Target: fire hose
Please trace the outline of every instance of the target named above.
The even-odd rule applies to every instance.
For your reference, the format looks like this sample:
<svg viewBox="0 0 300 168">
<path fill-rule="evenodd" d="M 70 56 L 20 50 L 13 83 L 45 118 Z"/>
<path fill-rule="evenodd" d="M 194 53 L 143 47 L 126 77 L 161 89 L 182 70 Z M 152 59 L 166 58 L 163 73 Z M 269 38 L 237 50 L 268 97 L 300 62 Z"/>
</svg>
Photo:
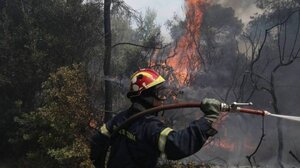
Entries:
<svg viewBox="0 0 300 168">
<path fill-rule="evenodd" d="M 112 136 L 113 136 L 118 132 L 123 129 L 127 127 L 133 122 L 138 119 L 146 115 L 156 113 L 160 111 L 167 110 L 183 108 L 200 108 L 201 104 L 202 103 L 196 102 L 186 102 L 182 103 L 179 103 L 164 105 L 148 109 L 133 115 L 130 117 L 123 123 L 113 131 Z M 273 114 L 265 110 L 262 110 L 250 108 L 245 108 L 242 106 L 251 106 L 254 104 L 250 102 L 248 103 L 240 103 L 234 102 L 230 105 L 228 105 L 224 103 L 221 103 L 221 112 L 230 112 L 245 113 L 254 115 L 267 116 L 271 116 L 300 122 L 300 117 L 296 116 L 292 116 L 284 115 Z M 96 121 L 92 119 L 89 124 L 91 128 L 97 128 L 97 123 Z"/>
<path fill-rule="evenodd" d="M 112 136 L 113 136 L 118 132 L 123 129 L 127 127 L 133 122 L 138 119 L 148 114 L 152 114 L 160 111 L 167 110 L 182 108 L 200 108 L 201 104 L 202 103 L 197 102 L 193 103 L 194 102 L 187 102 L 183 103 L 179 103 L 173 104 L 163 105 L 156 107 L 148 109 L 133 115 L 129 118 L 122 124 L 113 131 Z M 250 102 L 251 103 L 237 103 L 235 102 L 230 105 L 228 105 L 224 103 L 222 103 L 223 107 L 222 109 L 225 109 L 221 112 L 238 112 L 251 114 L 264 116 L 269 114 L 271 113 L 264 110 L 253 109 L 247 108 L 243 108 L 240 106 L 249 106 L 254 105 Z"/>
</svg>

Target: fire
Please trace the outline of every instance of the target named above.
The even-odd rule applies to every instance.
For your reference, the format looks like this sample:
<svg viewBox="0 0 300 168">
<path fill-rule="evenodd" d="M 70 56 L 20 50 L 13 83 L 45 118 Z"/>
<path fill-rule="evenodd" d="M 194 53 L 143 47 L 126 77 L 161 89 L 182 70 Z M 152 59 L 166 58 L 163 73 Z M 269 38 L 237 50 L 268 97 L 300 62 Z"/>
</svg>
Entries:
<svg viewBox="0 0 300 168">
<path fill-rule="evenodd" d="M 231 142 L 230 142 L 226 139 L 224 138 L 223 140 L 222 138 L 217 146 L 219 146 L 219 147 L 228 151 L 229 151 L 233 152 L 235 149 L 235 144 Z"/>
<path fill-rule="evenodd" d="M 238 138 L 230 136 L 228 132 L 228 128 L 223 126 L 226 119 L 227 117 L 228 119 L 228 113 L 222 113 L 220 118 L 219 119 L 215 124 L 214 122 L 214 128 L 218 129 L 216 130 L 221 130 L 222 128 L 222 134 L 220 139 L 215 139 L 210 142 L 209 142 L 208 146 L 210 147 L 213 146 L 217 148 L 221 149 L 228 152 L 234 152 L 241 148 L 243 148 L 239 150 L 243 150 L 245 153 L 249 153 L 253 151 L 256 147 L 251 140 L 251 138 L 246 138 L 249 137 L 253 137 L 253 136 L 250 132 L 242 136 L 244 138 Z"/>
<path fill-rule="evenodd" d="M 242 142 L 238 142 L 236 139 L 228 137 L 224 136 L 226 137 L 220 138 L 222 139 L 217 139 L 210 142 L 209 143 L 209 144 L 205 147 L 210 148 L 213 146 L 217 148 L 221 149 L 228 152 L 234 152 L 241 148 L 240 150 L 244 151 L 244 153 L 249 153 L 253 151 L 257 147 L 249 140 L 246 139 L 242 140 L 244 141 L 238 140 Z M 240 143 L 242 144 L 237 144 Z"/>
<path fill-rule="evenodd" d="M 205 2 L 207 1 L 203 0 L 185 0 L 187 12 L 186 13 L 186 30 L 183 36 L 179 40 L 176 46 L 170 53 L 168 57 L 167 64 L 173 68 L 177 79 L 180 85 L 186 84 L 192 77 L 191 73 L 199 70 L 201 63 L 199 57 L 198 44 L 197 44 L 200 38 L 200 29 L 202 21 L 203 14 L 202 7 Z"/>
</svg>

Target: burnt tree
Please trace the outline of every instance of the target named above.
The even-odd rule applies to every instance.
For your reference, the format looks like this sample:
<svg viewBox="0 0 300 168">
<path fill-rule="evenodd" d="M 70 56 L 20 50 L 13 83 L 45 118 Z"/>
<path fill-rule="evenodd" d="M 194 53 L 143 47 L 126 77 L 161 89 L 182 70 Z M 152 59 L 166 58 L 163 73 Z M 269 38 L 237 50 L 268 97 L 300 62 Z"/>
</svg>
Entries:
<svg viewBox="0 0 300 168">
<path fill-rule="evenodd" d="M 279 102 L 284 101 L 280 96 L 280 81 L 284 78 L 282 74 L 290 71 L 284 71 L 284 69 L 296 62 L 299 57 L 300 48 L 299 47 L 300 17 L 300 9 L 287 14 L 287 18 L 265 30 L 265 34 L 263 38 L 259 37 L 261 33 L 255 29 L 253 35 L 246 35 L 245 37 L 249 43 L 251 52 L 250 58 L 251 60 L 249 70 L 245 74 L 240 89 L 242 94 L 247 96 L 243 97 L 247 100 L 250 100 L 254 94 L 262 91 L 267 94 L 265 95 L 270 97 L 271 105 L 275 114 L 283 114 Z M 280 167 L 284 167 L 283 163 L 283 153 L 284 147 L 282 122 L 279 118 L 276 122 L 277 128 L 277 137 L 278 141 L 277 156 L 277 163 Z M 260 142 L 254 153 L 247 158 L 252 166 L 251 158 L 256 152 L 259 147 L 264 136 L 264 130 Z M 245 92 L 245 83 L 250 83 L 252 88 Z"/>
<path fill-rule="evenodd" d="M 110 10 L 112 1 L 110 0 L 104 0 L 104 24 L 105 44 L 105 51 L 104 55 L 105 55 L 104 59 L 104 63 L 103 67 L 104 71 L 104 75 L 106 79 L 105 82 L 105 112 L 113 111 L 112 110 L 112 84 L 108 79 L 107 81 L 107 77 L 111 75 L 111 48 L 112 50 L 111 44 L 112 38 L 111 27 L 111 23 Z M 111 113 L 106 113 L 104 119 L 105 122 L 109 120 L 111 117 Z"/>
</svg>

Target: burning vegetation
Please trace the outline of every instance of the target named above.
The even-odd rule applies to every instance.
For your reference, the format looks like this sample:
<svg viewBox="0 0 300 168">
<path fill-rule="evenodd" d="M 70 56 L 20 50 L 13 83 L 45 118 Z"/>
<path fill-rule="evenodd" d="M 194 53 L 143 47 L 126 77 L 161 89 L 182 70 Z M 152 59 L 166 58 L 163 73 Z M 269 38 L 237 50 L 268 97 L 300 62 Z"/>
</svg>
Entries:
<svg viewBox="0 0 300 168">
<path fill-rule="evenodd" d="M 243 101 L 252 99 L 259 105 L 265 109 L 273 111 L 276 107 L 276 99 L 272 99 L 273 105 L 273 110 L 271 109 L 272 105 L 263 103 L 264 101 L 258 96 L 252 94 L 257 93 L 261 94 L 265 99 L 268 95 L 259 93 L 261 89 L 271 93 L 271 96 L 276 97 L 273 91 L 275 81 L 268 80 L 274 77 L 269 78 L 268 73 L 271 72 L 272 67 L 277 67 L 272 63 L 268 64 L 273 58 L 267 54 L 272 48 L 274 41 L 277 41 L 277 46 L 280 53 L 279 57 L 283 60 L 279 62 L 278 67 L 288 65 L 294 61 L 299 53 L 299 45 L 298 32 L 300 23 L 295 13 L 285 13 L 285 17 L 280 24 L 275 24 L 265 27 L 254 21 L 248 25 L 253 28 L 249 34 L 245 34 L 240 38 L 236 38 L 235 34 L 241 33 L 242 25 L 234 15 L 233 11 L 229 8 L 223 8 L 217 5 L 212 5 L 211 2 L 198 0 L 185 0 L 186 18 L 182 23 L 184 30 L 180 37 L 175 36 L 175 44 L 166 57 L 166 64 L 163 66 L 169 66 L 173 70 L 167 72 L 174 74 L 169 77 L 170 83 L 178 82 L 177 86 L 183 90 L 184 94 L 173 97 L 173 100 L 192 98 L 198 100 L 205 96 L 211 95 L 221 97 L 226 101 L 234 100 Z M 232 116 L 224 115 L 218 124 L 220 129 L 219 136 L 209 142 L 205 148 L 203 154 L 199 153 L 196 158 L 210 159 L 205 154 L 209 153 L 211 157 L 224 158 L 226 163 L 230 165 L 249 164 L 252 166 L 258 165 L 253 156 L 267 165 L 264 161 L 274 159 L 263 156 L 263 153 L 271 153 L 267 150 L 272 148 L 271 152 L 276 153 L 276 150 L 271 145 L 277 146 L 275 142 L 264 144 L 263 141 L 266 136 L 266 130 L 264 119 L 258 118 L 255 119 L 248 116 Z M 182 122 L 186 123 L 192 118 L 185 115 L 200 116 L 196 114 L 185 114 L 170 114 L 171 118 L 178 124 L 178 118 L 184 118 Z M 283 153 L 282 145 L 283 140 L 279 125 L 276 125 L 277 129 L 279 149 L 277 153 Z M 272 165 L 282 165 L 281 161 L 283 157 L 279 157 Z M 203 63 L 208 65 L 207 71 L 203 72 Z M 231 15 L 233 18 L 226 18 L 226 15 Z M 298 120 L 298 117 L 290 117 L 294 120 Z M 296 34 L 296 37 L 289 36 L 289 34 Z M 261 34 L 267 29 L 265 36 Z M 241 47 L 241 43 L 245 43 L 245 47 Z M 275 136 L 273 130 L 270 136 Z M 261 148 L 264 148 L 262 153 L 259 153 Z M 245 84 L 247 80 L 252 84 Z M 293 39 L 289 42 L 287 38 Z M 290 47 L 286 43 L 291 43 Z M 238 124 L 231 123 L 236 121 Z M 274 113 L 280 113 L 275 110 Z M 271 41 L 272 35 L 274 39 Z M 280 76 L 277 80 L 281 80 Z M 278 86 L 277 90 L 281 90 Z M 290 155 L 287 151 L 286 155 Z M 271 52 L 277 55 L 276 52 Z"/>
<path fill-rule="evenodd" d="M 183 35 L 179 39 L 176 43 L 175 47 L 171 51 L 167 59 L 167 65 L 171 66 L 174 70 L 174 73 L 181 86 L 188 84 L 187 80 L 188 81 L 192 80 L 196 71 L 200 70 L 201 65 L 200 54 L 199 42 L 200 36 L 200 29 L 202 21 L 203 13 L 203 7 L 207 2 L 204 0 L 185 0 L 186 8 L 185 31 Z"/>
<path fill-rule="evenodd" d="M 299 73 L 300 43 L 300 0 L 279 1 L 275 0 L 264 1 L 234 0 L 185 0 L 185 19 L 174 20 L 180 24 L 170 24 L 171 35 L 174 42 L 170 47 L 156 47 L 162 46 L 159 26 L 155 24 L 155 14 L 150 12 L 144 17 L 139 15 L 122 0 L 112 1 L 112 8 L 106 5 L 106 10 L 111 11 L 111 18 L 103 17 L 104 10 L 103 1 L 93 0 L 57 0 L 53 1 L 33 0 L 0 0 L 0 101 L 1 109 L 0 116 L 1 138 L 0 167 L 91 167 L 86 140 L 87 121 L 94 117 L 101 122 L 106 114 L 116 113 L 128 105 L 126 96 L 128 85 L 127 77 L 139 67 L 151 66 L 158 69 L 174 87 L 171 101 L 190 100 L 200 100 L 205 97 L 219 98 L 226 102 L 253 102 L 257 108 L 271 111 L 273 116 L 278 116 L 299 121 L 299 117 L 300 83 Z M 275 118 L 236 114 L 227 114 L 222 117 L 216 127 L 219 133 L 205 145 L 202 151 L 187 159 L 171 165 L 203 167 L 238 167 L 242 165 L 253 167 L 299 167 L 300 149 L 298 143 L 300 138 L 299 123 Z M 202 116 L 201 110 L 179 110 L 174 112 L 166 112 L 165 116 L 171 125 L 179 129 L 186 126 L 189 121 Z M 105 93 L 110 93 L 111 102 L 106 103 Z M 238 13 L 247 18 L 251 22 L 244 22 Z M 112 57 L 104 61 L 103 57 L 110 53 Z M 111 38 L 103 40 L 107 34 L 112 34 Z M 131 27 L 135 20 L 138 28 Z M 257 10 L 248 15 L 250 9 Z M 110 111 L 105 109 L 106 105 L 111 107 Z M 104 28 L 111 33 L 103 33 Z M 104 62 L 110 66 L 103 66 Z"/>
</svg>

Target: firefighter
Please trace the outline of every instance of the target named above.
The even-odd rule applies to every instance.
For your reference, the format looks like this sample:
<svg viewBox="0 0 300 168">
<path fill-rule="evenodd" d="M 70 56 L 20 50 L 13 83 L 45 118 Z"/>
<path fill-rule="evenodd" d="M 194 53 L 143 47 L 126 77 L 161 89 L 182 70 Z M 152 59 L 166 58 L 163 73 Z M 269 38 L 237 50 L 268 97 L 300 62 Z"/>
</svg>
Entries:
<svg viewBox="0 0 300 168">
<path fill-rule="evenodd" d="M 209 137 L 214 135 L 218 132 L 212 127 L 212 123 L 218 118 L 222 103 L 214 99 L 203 99 L 200 109 L 205 113 L 204 117 L 194 121 L 186 128 L 181 130 L 176 131 L 171 128 L 166 126 L 156 115 L 147 115 L 135 121 L 128 127 L 119 131 L 115 136 L 111 136 L 114 130 L 128 119 L 129 117 L 146 109 L 161 105 L 165 99 L 164 90 L 167 90 L 163 86 L 165 79 L 152 69 L 142 69 L 131 75 L 131 83 L 130 90 L 127 96 L 131 100 L 132 104 L 129 109 L 118 114 L 99 128 L 97 132 L 93 137 L 91 143 L 91 160 L 96 168 L 103 168 L 106 162 L 108 168 L 151 168 L 155 167 L 159 157 L 165 158 L 171 160 L 178 160 L 184 158 L 193 154 L 200 150 L 200 149 Z M 105 160 L 109 146 L 111 147 L 109 154 L 108 161 Z"/>
</svg>

